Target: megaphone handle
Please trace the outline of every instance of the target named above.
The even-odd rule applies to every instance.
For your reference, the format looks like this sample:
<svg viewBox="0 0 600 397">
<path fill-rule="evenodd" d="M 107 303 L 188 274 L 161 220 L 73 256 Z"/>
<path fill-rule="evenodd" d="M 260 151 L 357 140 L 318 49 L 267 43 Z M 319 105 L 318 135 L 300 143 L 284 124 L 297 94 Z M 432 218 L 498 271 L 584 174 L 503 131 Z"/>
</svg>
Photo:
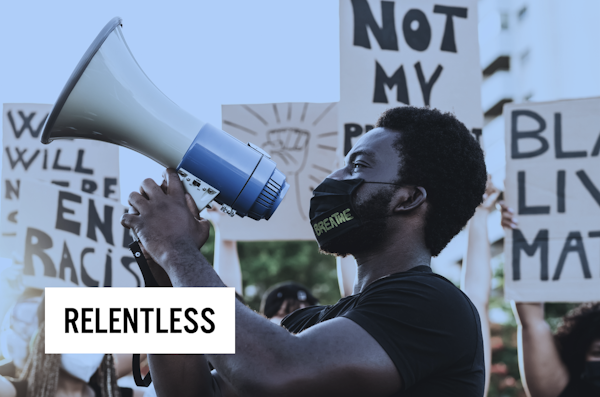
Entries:
<svg viewBox="0 0 600 397">
<path fill-rule="evenodd" d="M 131 251 L 142 273 L 143 278 L 145 287 L 158 287 L 158 284 L 152 273 L 142 252 L 141 248 L 139 244 L 139 239 L 133 230 L 132 230 L 135 240 L 129 244 L 129 248 Z"/>
</svg>

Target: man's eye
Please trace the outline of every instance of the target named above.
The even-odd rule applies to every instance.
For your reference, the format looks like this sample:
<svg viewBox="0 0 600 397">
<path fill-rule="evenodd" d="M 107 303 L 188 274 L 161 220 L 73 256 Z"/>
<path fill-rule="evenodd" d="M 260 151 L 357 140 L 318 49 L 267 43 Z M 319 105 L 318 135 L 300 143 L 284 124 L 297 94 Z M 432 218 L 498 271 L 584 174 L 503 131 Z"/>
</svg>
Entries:
<svg viewBox="0 0 600 397">
<path fill-rule="evenodd" d="M 365 167 L 363 164 L 358 163 L 354 163 L 352 164 L 353 170 L 355 170 Z"/>
</svg>

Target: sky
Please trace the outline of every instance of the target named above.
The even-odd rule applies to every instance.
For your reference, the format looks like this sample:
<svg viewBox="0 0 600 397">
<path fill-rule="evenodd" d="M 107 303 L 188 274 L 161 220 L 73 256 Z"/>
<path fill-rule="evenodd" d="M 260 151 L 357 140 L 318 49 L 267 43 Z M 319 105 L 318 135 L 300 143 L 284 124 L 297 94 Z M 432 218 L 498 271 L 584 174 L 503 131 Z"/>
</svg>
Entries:
<svg viewBox="0 0 600 397">
<path fill-rule="evenodd" d="M 53 104 L 80 58 L 106 23 L 116 16 L 123 18 L 123 34 L 139 65 L 158 88 L 182 108 L 198 118 L 217 126 L 221 126 L 221 105 L 284 102 L 334 102 L 339 100 L 339 29 L 337 0 L 307 0 L 297 1 L 263 0 L 256 2 L 239 0 L 217 1 L 122 1 L 108 0 L 87 2 L 59 0 L 55 1 L 21 0 L 0 2 L 0 103 L 42 103 Z M 130 191 L 136 190 L 143 179 L 151 177 L 160 182 L 162 169 L 158 164 L 130 150 L 120 148 L 121 200 L 124 204 Z"/>
</svg>

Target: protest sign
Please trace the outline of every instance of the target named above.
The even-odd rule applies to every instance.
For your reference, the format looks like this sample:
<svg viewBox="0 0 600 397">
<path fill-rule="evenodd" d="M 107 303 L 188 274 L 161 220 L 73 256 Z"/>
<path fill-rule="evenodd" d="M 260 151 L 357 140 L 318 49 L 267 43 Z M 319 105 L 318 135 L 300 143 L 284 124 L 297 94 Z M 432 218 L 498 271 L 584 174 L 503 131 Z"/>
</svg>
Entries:
<svg viewBox="0 0 600 397">
<path fill-rule="evenodd" d="M 593 301 L 600 299 L 600 98 L 586 99 L 538 103 L 512 104 L 504 107 L 506 151 L 506 165 L 505 198 L 509 206 L 513 208 L 518 221 L 517 228 L 505 234 L 505 299 L 520 301 Z"/>
<path fill-rule="evenodd" d="M 0 208 L 0 227 L 1 231 L 0 244 L 0 256 L 8 257 L 12 256 L 18 221 L 18 210 L 21 179 L 25 177 L 40 179 L 73 189 L 117 200 L 120 200 L 118 147 L 102 142 L 83 140 L 58 140 L 49 145 L 43 145 L 40 140 L 44 122 L 53 105 L 37 104 L 3 104 L 3 154 Z"/>
<path fill-rule="evenodd" d="M 219 224 L 222 238 L 226 240 L 247 241 L 274 240 L 313 240 L 314 235 L 310 226 L 308 212 L 313 190 L 329 174 L 336 169 L 337 119 L 337 103 L 280 103 L 276 104 L 242 105 L 226 105 L 222 107 L 223 130 L 244 142 L 250 142 L 264 149 L 276 163 L 279 170 L 285 174 L 290 187 L 284 199 L 269 221 L 258 221 L 248 218 L 230 217 L 221 217 Z"/>
<path fill-rule="evenodd" d="M 380 114 L 388 108 L 406 105 L 425 106 L 451 112 L 477 136 L 481 135 L 483 120 L 480 99 L 481 71 L 479 60 L 477 11 L 477 0 L 453 0 L 442 5 L 430 0 L 383 1 L 379 0 L 340 0 L 340 61 L 339 144 L 340 154 L 345 155 L 360 136 L 372 128 Z"/>
<path fill-rule="evenodd" d="M 121 216 L 127 208 L 113 200 L 29 178 L 22 178 L 20 188 L 19 211 L 20 211 L 15 248 L 23 259 L 24 284 L 42 287 L 63 287 L 67 286 L 96 287 L 138 287 L 144 284 L 139 268 L 127 246 L 132 240 L 127 229 L 120 224 Z"/>
</svg>

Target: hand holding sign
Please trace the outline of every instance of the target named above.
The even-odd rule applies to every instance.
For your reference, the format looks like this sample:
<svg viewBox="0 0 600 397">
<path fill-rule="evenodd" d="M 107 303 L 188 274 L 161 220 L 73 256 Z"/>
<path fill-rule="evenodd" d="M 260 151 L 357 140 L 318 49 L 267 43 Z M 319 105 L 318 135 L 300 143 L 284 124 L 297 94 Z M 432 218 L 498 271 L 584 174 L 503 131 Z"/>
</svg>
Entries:
<svg viewBox="0 0 600 397">
<path fill-rule="evenodd" d="M 195 204 L 190 207 L 190 200 L 186 198 L 184 189 L 175 170 L 167 168 L 166 175 L 166 186 L 164 190 L 151 179 L 144 180 L 140 189 L 142 193 L 132 192 L 129 197 L 129 202 L 137 214 L 133 213 L 124 214 L 121 220 L 123 226 L 133 229 L 137 234 L 149 255 L 147 258 L 151 258 L 168 272 L 169 260 L 173 255 L 188 250 L 197 250 L 207 241 L 209 234 L 209 222 L 196 216 L 198 212 Z"/>
</svg>

